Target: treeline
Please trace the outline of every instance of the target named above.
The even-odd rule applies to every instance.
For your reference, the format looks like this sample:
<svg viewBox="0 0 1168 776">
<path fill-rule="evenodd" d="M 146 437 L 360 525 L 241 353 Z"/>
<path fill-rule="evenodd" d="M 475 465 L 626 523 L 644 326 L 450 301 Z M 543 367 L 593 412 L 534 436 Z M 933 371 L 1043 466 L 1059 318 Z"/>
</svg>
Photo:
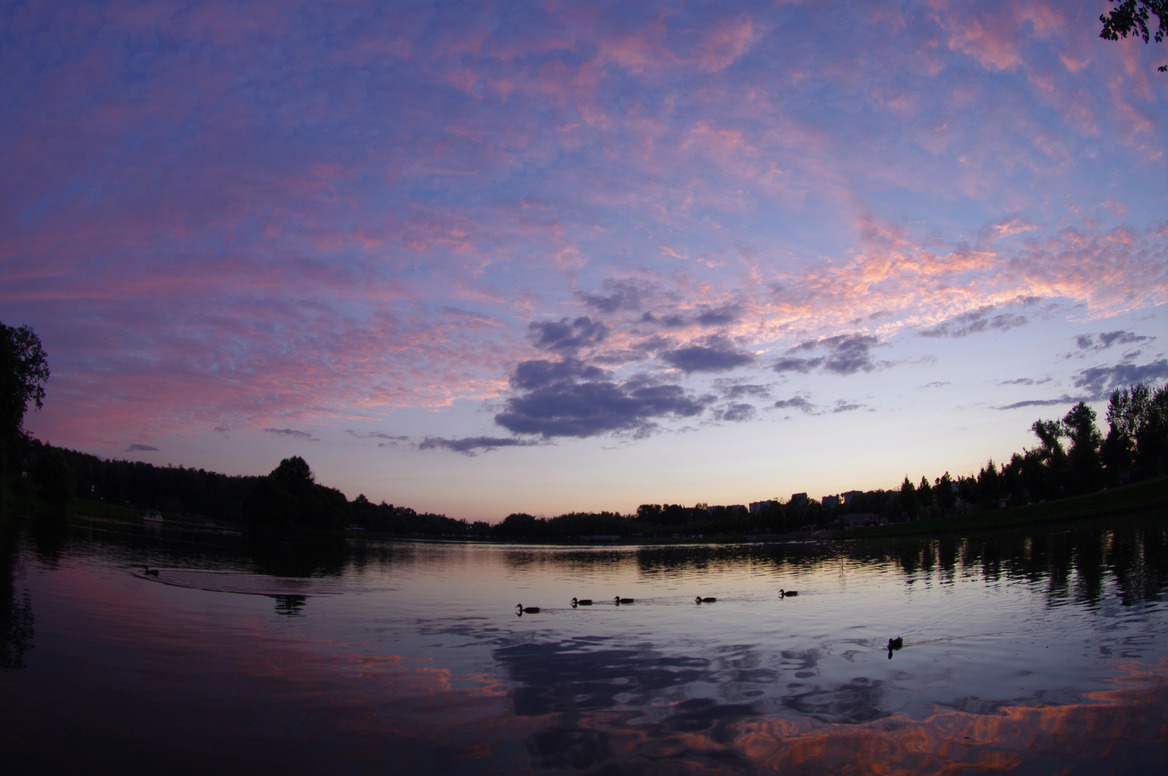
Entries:
<svg viewBox="0 0 1168 776">
<path fill-rule="evenodd" d="M 774 534 L 840 526 L 859 517 L 881 522 L 915 520 L 1046 501 L 1168 473 L 1168 384 L 1154 389 L 1141 384 L 1111 394 L 1105 436 L 1097 427 L 1095 411 L 1080 401 L 1061 419 L 1036 421 L 1031 427 L 1039 444 L 1014 455 L 1006 463 L 987 462 L 976 475 L 906 478 L 897 489 L 847 493 L 837 499 L 794 498 L 786 503 L 766 502 L 752 514 L 743 507 L 643 504 L 630 516 L 611 512 L 566 514 L 551 518 L 515 513 L 496 525 L 451 518 L 385 503 L 373 504 L 362 494 L 349 503 L 340 491 L 317 483 L 307 463 L 299 457 L 286 458 L 267 476 L 230 476 L 198 469 L 114 460 L 57 448 L 21 435 L 15 457 L 22 462 L 20 477 L 8 483 L 9 488 L 57 504 L 74 496 L 147 510 L 277 528 L 301 528 L 337 531 L 348 528 L 394 536 L 493 538 L 504 540 L 570 540 L 582 537 L 657 538 L 675 536 Z"/>
<path fill-rule="evenodd" d="M 272 528 L 303 528 L 335 531 L 353 527 L 387 534 L 421 536 L 466 536 L 472 529 L 487 537 L 490 527 L 485 523 L 471 525 L 464 521 L 386 504 L 373 504 L 362 494 L 350 503 L 341 491 L 319 484 L 306 461 L 298 456 L 285 459 L 267 476 L 231 476 L 205 470 L 101 458 L 71 450 L 54 447 L 24 436 L 17 455 L 24 463 L 22 476 L 11 488 L 59 505 L 74 497 L 150 511 Z"/>
</svg>

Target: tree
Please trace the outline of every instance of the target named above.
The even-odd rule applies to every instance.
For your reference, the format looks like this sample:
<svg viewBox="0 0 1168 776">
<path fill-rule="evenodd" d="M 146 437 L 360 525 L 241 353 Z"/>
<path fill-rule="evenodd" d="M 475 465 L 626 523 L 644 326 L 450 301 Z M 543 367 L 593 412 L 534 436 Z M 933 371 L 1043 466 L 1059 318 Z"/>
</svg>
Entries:
<svg viewBox="0 0 1168 776">
<path fill-rule="evenodd" d="M 1137 459 L 1142 469 L 1150 474 L 1158 474 L 1168 471 L 1168 383 L 1153 392 L 1146 406 L 1144 416 L 1137 432 L 1136 441 Z"/>
<path fill-rule="evenodd" d="M 922 509 L 927 511 L 933 506 L 934 500 L 934 491 L 927 478 L 922 476 L 921 480 L 917 487 L 917 500 L 919 505 Z"/>
<path fill-rule="evenodd" d="M 297 455 L 283 459 L 277 467 L 268 476 L 293 492 L 307 492 L 315 482 L 315 477 L 306 461 Z"/>
<path fill-rule="evenodd" d="M 1143 384 L 1138 384 L 1128 389 L 1112 393 L 1108 409 L 1109 432 L 1102 446 L 1102 456 L 1113 478 L 1120 477 L 1125 470 L 1137 478 L 1156 474 L 1168 469 L 1168 384 L 1153 391 Z"/>
<path fill-rule="evenodd" d="M 1099 484 L 1102 474 L 1102 464 L 1099 452 L 1102 440 L 1095 426 L 1096 414 L 1085 402 L 1079 402 L 1068 413 L 1062 421 L 1064 432 L 1071 440 L 1071 447 L 1067 455 L 1072 479 L 1072 489 L 1078 492 L 1093 491 Z"/>
<path fill-rule="evenodd" d="M 65 455 L 61 450 L 51 448 L 42 452 L 33 467 L 31 473 L 37 485 L 40 498 L 50 504 L 61 506 L 66 503 L 76 494 L 76 477 Z"/>
<path fill-rule="evenodd" d="M 245 519 L 256 525 L 283 528 L 302 528 L 340 531 L 347 525 L 349 510 L 347 501 L 341 492 L 315 483 L 313 474 L 307 463 L 298 456 L 284 459 L 267 477 L 258 479 L 243 501 L 242 510 Z"/>
<path fill-rule="evenodd" d="M 1038 452 L 1039 458 L 1045 465 L 1046 479 L 1044 490 L 1046 495 L 1050 497 L 1062 495 L 1067 466 L 1067 456 L 1060 439 L 1065 433 L 1065 429 L 1061 421 L 1036 420 L 1031 429 L 1039 439 L 1041 446 Z"/>
<path fill-rule="evenodd" d="M 1141 37 L 1146 45 L 1152 38 L 1157 42 L 1162 42 L 1168 34 L 1168 0 L 1109 0 L 1113 3 L 1119 3 L 1109 13 L 1100 15 L 1099 19 L 1104 24 L 1099 37 L 1109 40 L 1117 41 L 1121 38 L 1132 36 Z M 1149 27 L 1149 17 L 1154 14 L 1158 21 L 1158 25 L 1154 30 Z M 1168 72 L 1168 65 L 1162 65 L 1157 69 L 1161 72 Z"/>
<path fill-rule="evenodd" d="M 937 504 L 943 515 L 955 506 L 957 498 L 953 481 L 947 470 L 944 475 L 936 480 L 934 490 Z"/>
<path fill-rule="evenodd" d="M 48 379 L 50 374 L 45 353 L 37 336 L 29 326 L 11 327 L 0 322 L 0 436 L 10 440 L 22 431 L 25 412 L 30 402 L 38 409 L 42 408 L 45 394 L 43 385 Z"/>
<path fill-rule="evenodd" d="M 1138 384 L 1130 389 L 1116 390 L 1111 395 L 1107 412 L 1109 430 L 1103 445 L 1103 459 L 1112 478 L 1117 480 L 1130 475 L 1130 470 L 1135 462 L 1136 452 L 1136 437 L 1150 398 L 1147 387 L 1142 384 Z"/>
<path fill-rule="evenodd" d="M 910 518 L 916 515 L 917 509 L 917 503 L 915 487 L 907 474 L 900 488 L 900 505 L 903 513 Z"/>
</svg>

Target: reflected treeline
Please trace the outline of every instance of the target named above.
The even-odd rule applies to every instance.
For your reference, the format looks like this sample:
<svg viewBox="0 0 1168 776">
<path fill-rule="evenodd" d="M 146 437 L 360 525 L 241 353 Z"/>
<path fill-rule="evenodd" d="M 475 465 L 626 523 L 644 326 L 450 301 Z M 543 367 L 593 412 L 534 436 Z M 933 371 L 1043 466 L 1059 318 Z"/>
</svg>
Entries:
<svg viewBox="0 0 1168 776">
<path fill-rule="evenodd" d="M 245 533 L 242 545 L 259 572 L 273 576 L 288 577 L 339 576 L 343 572 L 348 556 L 349 549 L 347 540 L 342 536 L 320 532 L 292 532 L 252 529 Z"/>
<path fill-rule="evenodd" d="M 724 571 L 739 572 L 746 566 L 759 573 L 780 576 L 836 568 L 841 563 L 882 565 L 897 568 L 909 582 L 951 584 L 961 577 L 976 576 L 989 582 L 1024 581 L 1034 586 L 1044 586 L 1049 603 L 1097 603 L 1108 591 L 1109 579 L 1125 604 L 1161 599 L 1168 584 L 1168 522 L 1145 517 L 1083 523 L 1070 528 L 1034 528 L 995 532 L 980 532 L 969 537 L 922 538 L 717 545 L 675 545 L 589 549 L 514 547 L 506 553 L 505 562 L 515 569 L 563 567 L 565 573 L 633 563 L 644 577 L 675 576 Z"/>
<path fill-rule="evenodd" d="M 641 574 L 646 577 L 683 575 L 695 572 L 726 571 L 739 571 L 744 567 L 752 567 L 759 570 L 786 573 L 811 570 L 839 558 L 839 545 L 829 541 L 801 541 L 787 543 L 642 545 L 584 549 L 552 546 L 537 547 L 518 545 L 508 548 L 504 562 L 515 569 L 547 567 L 562 567 L 565 572 L 635 564 Z"/>
<path fill-rule="evenodd" d="M 892 563 L 910 580 L 947 584 L 962 576 L 977 575 L 988 581 L 1024 581 L 1035 586 L 1044 585 L 1050 604 L 1069 602 L 1096 604 L 1107 592 L 1107 582 L 1112 579 L 1124 605 L 1161 598 L 1168 583 L 1168 524 L 1152 517 L 1082 524 L 1073 528 L 1024 530 L 982 533 L 960 538 L 913 538 L 882 540 L 877 542 L 849 541 L 844 551 L 854 560 L 863 563 Z"/>
<path fill-rule="evenodd" d="M 18 560 L 17 531 L 4 514 L 0 510 L 0 669 L 20 669 L 24 667 L 24 655 L 33 645 L 34 621 L 31 598 L 27 591 L 17 591 L 15 580 Z"/>
</svg>

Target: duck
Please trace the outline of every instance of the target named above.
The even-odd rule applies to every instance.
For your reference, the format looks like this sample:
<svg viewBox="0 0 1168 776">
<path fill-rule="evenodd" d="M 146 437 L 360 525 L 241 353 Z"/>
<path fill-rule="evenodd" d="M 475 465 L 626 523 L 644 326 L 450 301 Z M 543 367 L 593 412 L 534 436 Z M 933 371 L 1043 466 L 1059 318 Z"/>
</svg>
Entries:
<svg viewBox="0 0 1168 776">
<path fill-rule="evenodd" d="M 143 574 L 147 576 L 152 576 L 157 577 L 159 573 L 159 569 L 152 569 L 148 566 L 143 566 Z"/>
<path fill-rule="evenodd" d="M 698 596 L 694 598 L 696 604 L 707 603 L 712 603 L 717 601 L 717 597 L 704 597 Z"/>
<path fill-rule="evenodd" d="M 894 638 L 890 638 L 888 642 L 888 647 L 889 651 L 898 650 L 903 647 L 903 637 L 898 636 Z"/>
<path fill-rule="evenodd" d="M 617 595 L 614 599 L 614 604 L 618 605 L 625 604 L 630 604 L 634 603 L 634 599 L 630 598 L 623 598 Z"/>
<path fill-rule="evenodd" d="M 540 607 L 525 607 L 521 604 L 516 604 L 517 614 L 527 613 L 529 614 L 540 613 L 541 610 Z"/>
<path fill-rule="evenodd" d="M 781 598 L 793 596 L 797 596 L 799 592 L 794 590 L 788 591 L 780 588 L 779 594 Z"/>
<path fill-rule="evenodd" d="M 571 601 L 571 606 L 574 608 L 578 606 L 578 605 L 591 606 L 593 603 L 592 599 L 578 599 L 574 597 Z"/>
</svg>

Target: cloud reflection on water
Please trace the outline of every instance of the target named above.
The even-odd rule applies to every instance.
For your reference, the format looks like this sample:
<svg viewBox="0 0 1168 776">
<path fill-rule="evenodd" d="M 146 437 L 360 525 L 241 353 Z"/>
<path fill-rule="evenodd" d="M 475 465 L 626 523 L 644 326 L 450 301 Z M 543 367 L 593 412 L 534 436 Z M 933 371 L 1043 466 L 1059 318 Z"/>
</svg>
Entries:
<svg viewBox="0 0 1168 776">
<path fill-rule="evenodd" d="M 780 710 L 764 698 L 743 702 L 728 701 L 716 681 L 716 667 L 709 660 L 673 658 L 649 647 L 634 649 L 571 642 L 515 645 L 494 652 L 516 685 L 510 696 L 517 716 L 541 718 L 539 727 L 526 741 L 537 768 L 601 774 L 644 773 L 819 773 L 890 774 L 978 772 L 1007 773 L 1026 767 L 1034 772 L 1161 772 L 1168 759 L 1168 733 L 1163 710 L 1168 707 L 1168 660 L 1152 666 L 1127 662 L 1107 689 L 1087 694 L 1081 701 L 1058 704 L 1041 697 L 971 710 L 939 707 L 922 719 L 881 710 L 882 684 L 861 677 L 842 685 L 783 696 Z M 690 697 L 695 688 L 705 688 L 713 697 Z"/>
</svg>

